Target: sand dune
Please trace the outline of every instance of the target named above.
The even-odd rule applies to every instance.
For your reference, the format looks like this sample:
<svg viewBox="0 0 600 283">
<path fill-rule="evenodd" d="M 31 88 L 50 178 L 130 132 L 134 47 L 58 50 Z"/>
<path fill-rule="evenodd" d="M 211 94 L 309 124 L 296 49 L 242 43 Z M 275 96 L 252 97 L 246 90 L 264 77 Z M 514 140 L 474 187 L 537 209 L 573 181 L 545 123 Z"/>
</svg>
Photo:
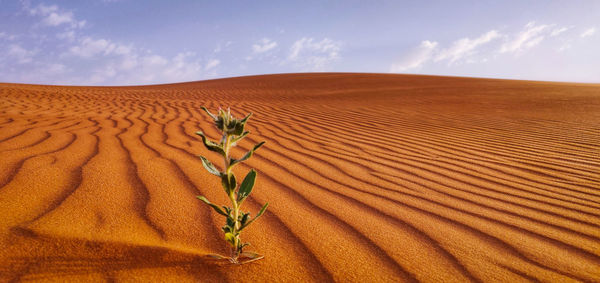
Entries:
<svg viewBox="0 0 600 283">
<path fill-rule="evenodd" d="M 357 282 L 573 281 L 600 281 L 600 85 L 401 75 L 323 73 L 256 76 L 177 84 L 133 87 L 69 87 L 11 84 L 0 85 L 0 282 L 25 280 L 93 282 L 124 281 Z M 266 259 L 243 266 L 220 265 L 205 258 L 206 253 L 228 253 L 219 228 L 224 220 L 194 197 L 201 194 L 220 204 L 228 203 L 218 182 L 202 168 L 198 153 L 216 161 L 219 157 L 207 152 L 194 132 L 201 130 L 214 139 L 218 134 L 200 108 L 230 107 L 237 116 L 255 112 L 247 127 L 253 133 L 232 153 L 237 157 L 262 139 L 268 143 L 235 172 L 242 177 L 251 167 L 258 170 L 257 186 L 245 206 L 255 214 L 266 201 L 270 203 L 267 213 L 241 236 Z"/>
</svg>

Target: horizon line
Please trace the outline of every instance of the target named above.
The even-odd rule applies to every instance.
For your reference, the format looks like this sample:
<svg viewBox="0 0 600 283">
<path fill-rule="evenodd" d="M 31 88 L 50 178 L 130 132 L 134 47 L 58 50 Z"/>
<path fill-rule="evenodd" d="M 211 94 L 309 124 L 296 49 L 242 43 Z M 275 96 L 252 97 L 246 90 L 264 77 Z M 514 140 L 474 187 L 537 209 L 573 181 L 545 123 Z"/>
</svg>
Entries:
<svg viewBox="0 0 600 283">
<path fill-rule="evenodd" d="M 252 74 L 235 76 L 196 80 L 150 84 L 113 85 L 79 85 L 57 84 L 43 84 L 14 82 L 4 82 L 0 81 L 0 85 L 7 85 L 11 84 L 20 85 L 43 86 L 70 87 L 89 87 L 93 88 L 114 87 L 136 87 L 159 86 L 194 83 L 206 82 L 233 79 L 239 78 L 260 77 L 276 76 L 285 75 L 300 75 L 321 74 L 325 75 L 330 74 L 367 75 L 396 76 L 418 76 L 422 77 L 455 78 L 466 79 L 485 80 L 516 81 L 538 83 L 576 84 L 595 85 L 600 85 L 600 82 L 572 81 L 560 81 L 546 80 L 526 79 L 504 78 L 500 77 L 472 76 L 448 75 L 414 73 L 397 73 L 361 72 L 284 72 L 278 73 L 274 73 Z"/>
</svg>

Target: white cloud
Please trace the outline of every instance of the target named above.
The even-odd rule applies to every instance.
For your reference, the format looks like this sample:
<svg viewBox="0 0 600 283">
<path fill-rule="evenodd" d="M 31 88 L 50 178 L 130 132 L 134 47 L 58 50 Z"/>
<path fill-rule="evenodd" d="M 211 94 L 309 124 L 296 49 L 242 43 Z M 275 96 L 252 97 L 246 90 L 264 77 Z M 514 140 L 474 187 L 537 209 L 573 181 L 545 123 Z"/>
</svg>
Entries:
<svg viewBox="0 0 600 283">
<path fill-rule="evenodd" d="M 319 71 L 326 69 L 329 64 L 340 58 L 341 43 L 332 40 L 328 38 L 324 38 L 323 40 L 317 42 L 312 38 L 307 38 L 305 37 L 295 42 L 290 49 L 290 51 L 287 60 L 289 62 L 294 62 L 294 64 L 304 70 Z"/>
<path fill-rule="evenodd" d="M 220 60 L 216 59 L 212 59 L 208 61 L 204 69 L 207 70 L 209 70 L 216 67 L 220 64 Z"/>
<path fill-rule="evenodd" d="M 92 72 L 92 76 L 81 80 L 85 84 L 124 84 L 128 85 L 135 84 L 145 84 L 189 81 L 202 79 L 207 77 L 216 76 L 215 67 L 221 63 L 218 59 L 212 59 L 205 62 L 199 59 L 196 53 L 192 52 L 181 52 L 170 58 L 156 54 L 153 54 L 146 50 L 140 50 L 132 46 L 127 46 L 108 41 L 92 40 L 92 42 L 102 42 L 102 44 L 96 44 L 105 48 L 103 49 L 99 48 L 97 54 L 104 57 L 102 63 Z M 210 70 L 212 73 L 205 73 Z"/>
<path fill-rule="evenodd" d="M 99 67 L 92 71 L 91 76 L 90 76 L 84 80 L 83 79 L 83 84 L 101 84 L 105 82 L 109 79 L 112 79 L 117 74 L 116 70 L 114 66 L 109 64 L 104 66 Z"/>
<path fill-rule="evenodd" d="M 126 54 L 130 52 L 132 47 L 114 43 L 109 40 L 105 39 L 94 39 L 90 37 L 85 37 L 79 41 L 78 45 L 72 46 L 69 50 L 69 55 L 77 56 L 84 58 L 91 58 L 97 55 L 122 55 Z"/>
<path fill-rule="evenodd" d="M 214 69 L 221 63 L 216 57 L 205 61 L 198 58 L 197 54 L 193 52 L 180 52 L 171 58 L 157 54 L 153 54 L 150 50 L 139 49 L 132 45 L 127 45 L 115 42 L 108 39 L 100 39 L 89 37 L 84 37 L 62 54 L 62 57 L 77 57 L 87 60 L 95 60 L 95 68 L 87 72 L 86 77 L 76 77 L 71 81 L 76 84 L 97 85 L 115 84 L 120 85 L 146 84 L 197 80 L 218 75 Z"/>
<path fill-rule="evenodd" d="M 28 10 L 31 15 L 44 15 L 42 16 L 48 15 L 51 13 L 59 11 L 58 10 L 58 6 L 56 5 L 52 5 L 48 6 L 42 3 L 33 8 L 27 8 Z"/>
<path fill-rule="evenodd" d="M 69 41 L 74 41 L 76 37 L 75 32 L 74 30 L 69 30 L 61 33 L 59 33 L 55 36 L 60 39 L 65 39 Z"/>
<path fill-rule="evenodd" d="M 565 43 L 558 48 L 557 51 L 561 52 L 571 48 L 572 47 L 570 42 L 566 42 L 568 43 Z"/>
<path fill-rule="evenodd" d="M 558 26 L 554 24 L 538 24 L 529 21 L 525 26 L 511 34 L 502 34 L 495 30 L 491 30 L 473 39 L 466 37 L 455 41 L 446 48 L 431 40 L 422 41 L 418 47 L 399 61 L 393 63 L 390 67 L 390 72 L 405 72 L 409 70 L 418 70 L 431 63 L 433 69 L 427 71 L 435 70 L 439 72 L 441 66 L 432 63 L 447 62 L 449 67 L 456 62 L 469 64 L 490 62 L 503 56 L 514 55 L 513 61 L 524 51 L 535 47 L 545 52 L 552 50 L 556 52 L 562 52 L 572 47 L 574 36 L 586 37 L 594 34 L 595 28 L 591 28 L 578 35 L 572 32 L 575 28 L 571 26 Z"/>
<path fill-rule="evenodd" d="M 132 69 L 138 66 L 138 58 L 137 54 L 132 54 L 128 56 L 124 56 L 120 62 L 119 67 L 122 70 L 127 71 Z"/>
<path fill-rule="evenodd" d="M 224 44 L 217 44 L 217 45 L 213 51 L 213 53 L 220 53 L 222 51 L 227 49 L 233 42 L 232 41 L 228 41 Z"/>
<path fill-rule="evenodd" d="M 530 40 L 529 40 L 524 44 L 527 49 L 531 48 L 539 44 L 544 38 L 544 36 L 540 36 L 533 38 Z"/>
<path fill-rule="evenodd" d="M 132 44 L 123 44 L 107 38 L 98 38 L 84 34 L 85 21 L 77 19 L 73 12 L 64 9 L 56 5 L 41 4 L 34 6 L 25 0 L 21 2 L 25 15 L 35 17 L 35 23 L 30 28 L 45 26 L 58 28 L 53 37 L 48 37 L 48 33 L 38 34 L 34 32 L 29 36 L 35 39 L 36 48 L 29 50 L 18 44 L 11 44 L 6 41 L 17 38 L 0 29 L 0 51 L 0 60 L 2 64 L 6 62 L 11 63 L 10 68 L 0 68 L 0 76 L 11 81 L 59 84 L 94 85 L 132 85 L 189 81 L 215 77 L 221 61 L 213 56 L 205 59 L 193 52 L 181 52 L 174 55 L 155 54 L 150 50 L 139 48 Z M 40 50 L 41 43 L 57 43 L 54 49 L 48 50 L 47 56 L 41 57 L 36 56 Z M 233 43 L 229 41 L 216 47 L 213 55 L 229 47 Z M 16 65 L 27 63 L 27 72 L 17 70 Z M 266 45 L 261 45 L 261 49 L 272 49 L 270 40 Z"/>
<path fill-rule="evenodd" d="M 393 64 L 390 68 L 390 72 L 403 72 L 412 69 L 417 69 L 432 58 L 437 47 L 439 43 L 432 41 L 426 40 L 421 42 L 420 46 L 411 54 L 404 58 L 401 62 Z"/>
<path fill-rule="evenodd" d="M 596 30 L 597 29 L 593 27 L 591 28 L 590 28 L 586 30 L 582 33 L 580 35 L 581 38 L 583 38 L 594 35 L 594 34 Z"/>
<path fill-rule="evenodd" d="M 112 49 L 114 49 L 114 45 L 111 46 L 111 43 L 107 40 L 103 39 L 99 39 L 95 40 L 89 37 L 86 37 L 80 41 L 79 45 L 74 46 L 69 49 L 71 55 L 73 55 L 85 58 L 90 58 L 96 55 L 101 53 L 105 54 L 109 54 Z"/>
<path fill-rule="evenodd" d="M 112 53 L 119 55 L 126 55 L 132 53 L 134 48 L 132 45 L 127 46 L 125 45 L 120 44 L 116 44 L 116 46 L 112 51 Z"/>
<path fill-rule="evenodd" d="M 24 48 L 17 44 L 11 44 L 8 48 L 7 55 L 13 59 L 15 59 L 18 63 L 23 64 L 32 62 L 33 56 L 38 52 L 34 50 L 28 50 Z"/>
<path fill-rule="evenodd" d="M 273 49 L 276 47 L 277 47 L 278 43 L 267 38 L 263 38 L 259 43 L 255 44 L 252 45 L 252 49 L 254 53 L 263 53 Z"/>
<path fill-rule="evenodd" d="M 156 70 L 155 72 L 168 79 L 168 81 L 182 81 L 197 80 L 201 75 L 203 70 L 203 66 L 200 60 L 196 59 L 196 54 L 193 52 L 180 52 L 170 60 L 166 60 L 167 67 L 163 70 Z"/>
<path fill-rule="evenodd" d="M 451 47 L 440 51 L 436 57 L 434 61 L 449 60 L 449 65 L 461 59 L 474 53 L 476 48 L 489 42 L 501 36 L 496 30 L 492 30 L 474 39 L 464 38 L 460 39 L 454 42 Z"/>
<path fill-rule="evenodd" d="M 147 67 L 160 67 L 164 66 L 168 64 L 168 60 L 161 56 L 157 55 L 150 55 L 142 58 L 142 65 L 146 66 Z"/>
<path fill-rule="evenodd" d="M 45 69 L 48 74 L 61 74 L 66 72 L 67 70 L 67 66 L 63 64 L 57 63 L 50 63 Z"/>
<path fill-rule="evenodd" d="M 52 12 L 42 21 L 48 25 L 52 26 L 56 26 L 60 25 L 64 23 L 70 23 L 74 21 L 72 12 L 58 13 Z"/>
<path fill-rule="evenodd" d="M 550 35 L 552 37 L 557 36 L 562 33 L 568 30 L 570 28 L 564 27 L 560 28 L 557 28 L 552 31 Z"/>
<path fill-rule="evenodd" d="M 27 72 L 16 72 L 5 69 L 0 69 L 0 76 L 4 82 L 5 81 L 31 83 L 38 83 L 55 84 L 64 78 L 65 73 L 70 72 L 67 66 L 62 64 L 56 63 L 41 62 L 37 60 L 29 65 Z"/>
<path fill-rule="evenodd" d="M 496 30 L 491 30 L 473 39 L 466 37 L 455 41 L 447 48 L 440 48 L 437 42 L 427 40 L 422 42 L 418 48 L 399 62 L 393 64 L 390 68 L 390 72 L 403 72 L 409 70 L 418 69 L 428 62 L 436 62 L 447 61 L 449 66 L 456 62 L 463 62 L 468 64 L 488 62 L 490 57 L 494 57 L 501 53 L 514 53 L 519 54 L 521 51 L 532 48 L 540 44 L 547 36 L 554 37 L 568 30 L 568 27 L 557 28 L 550 30 L 553 25 L 536 25 L 535 22 L 528 22 L 521 31 L 511 36 L 501 34 Z M 496 40 L 501 38 L 505 40 Z M 485 45 L 490 46 L 486 48 Z"/>
<path fill-rule="evenodd" d="M 68 11 L 61 10 L 57 5 L 46 5 L 42 3 L 38 5 L 33 8 L 29 8 L 27 4 L 25 8 L 31 15 L 43 17 L 41 23 L 47 26 L 59 26 L 64 24 L 68 24 L 72 28 L 81 28 L 86 25 L 86 21 L 77 21 L 74 16 L 72 12 Z"/>
<path fill-rule="evenodd" d="M 16 39 L 17 37 L 16 35 L 7 33 L 5 32 L 0 32 L 0 40 L 7 40 L 11 41 Z"/>
<path fill-rule="evenodd" d="M 520 33 L 516 35 L 513 39 L 503 44 L 500 49 L 500 53 L 512 53 L 519 52 L 532 47 L 538 44 L 543 40 L 545 36 L 544 31 L 550 26 L 546 25 L 535 25 L 535 22 L 529 22 Z"/>
<path fill-rule="evenodd" d="M 156 83 L 192 81 L 202 79 L 210 75 L 204 71 L 213 69 L 220 63 L 217 59 L 210 60 L 204 65 L 194 52 L 182 52 L 170 59 L 156 55 L 146 55 L 141 58 L 142 65 L 135 68 L 127 72 L 120 72 L 124 77 L 125 84 Z M 214 71 L 210 76 L 215 75 Z"/>
</svg>

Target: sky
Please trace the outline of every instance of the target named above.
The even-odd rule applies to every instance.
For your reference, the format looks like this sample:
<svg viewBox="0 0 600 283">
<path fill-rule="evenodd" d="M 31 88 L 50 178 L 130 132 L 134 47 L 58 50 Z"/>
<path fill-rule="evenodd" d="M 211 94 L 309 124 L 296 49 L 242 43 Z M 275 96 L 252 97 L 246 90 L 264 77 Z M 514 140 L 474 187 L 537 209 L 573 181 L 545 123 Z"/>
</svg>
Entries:
<svg viewBox="0 0 600 283">
<path fill-rule="evenodd" d="M 0 0 L 0 82 L 72 85 L 136 85 L 180 82 L 259 74 L 309 72 L 355 72 L 421 74 L 600 83 L 600 1 L 533 1 L 390 1 L 328 1 L 212 1 L 98 0 L 65 1 L 55 0 Z"/>
</svg>

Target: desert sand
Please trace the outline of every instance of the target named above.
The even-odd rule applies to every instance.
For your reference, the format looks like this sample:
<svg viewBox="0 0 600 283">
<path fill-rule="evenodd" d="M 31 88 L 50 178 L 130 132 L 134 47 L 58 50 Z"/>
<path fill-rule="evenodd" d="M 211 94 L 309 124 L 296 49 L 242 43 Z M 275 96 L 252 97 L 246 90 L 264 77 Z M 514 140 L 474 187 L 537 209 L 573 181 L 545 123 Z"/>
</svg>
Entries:
<svg viewBox="0 0 600 283">
<path fill-rule="evenodd" d="M 407 75 L 318 73 L 256 76 L 164 85 L 121 87 L 73 87 L 0 83 L 0 281 L 54 281 L 93 282 L 115 281 L 234 282 L 437 282 L 600 281 L 600 85 Z M 252 167 L 258 171 L 257 183 L 244 208 L 255 214 L 265 202 L 271 203 L 266 214 L 242 233 L 242 239 L 251 243 L 250 250 L 266 255 L 263 260 L 238 266 L 220 264 L 206 258 L 207 253 L 229 254 L 220 229 L 225 220 L 194 197 L 201 194 L 217 204 L 229 204 L 218 180 L 204 170 L 197 155 L 202 154 L 220 165 L 218 155 L 206 151 L 195 131 L 201 130 L 215 140 L 218 133 L 200 106 L 213 110 L 229 107 L 237 117 L 254 112 L 246 128 L 252 132 L 232 154 L 238 157 L 259 141 L 268 141 L 252 158 L 234 170 L 239 179 Z"/>
</svg>

